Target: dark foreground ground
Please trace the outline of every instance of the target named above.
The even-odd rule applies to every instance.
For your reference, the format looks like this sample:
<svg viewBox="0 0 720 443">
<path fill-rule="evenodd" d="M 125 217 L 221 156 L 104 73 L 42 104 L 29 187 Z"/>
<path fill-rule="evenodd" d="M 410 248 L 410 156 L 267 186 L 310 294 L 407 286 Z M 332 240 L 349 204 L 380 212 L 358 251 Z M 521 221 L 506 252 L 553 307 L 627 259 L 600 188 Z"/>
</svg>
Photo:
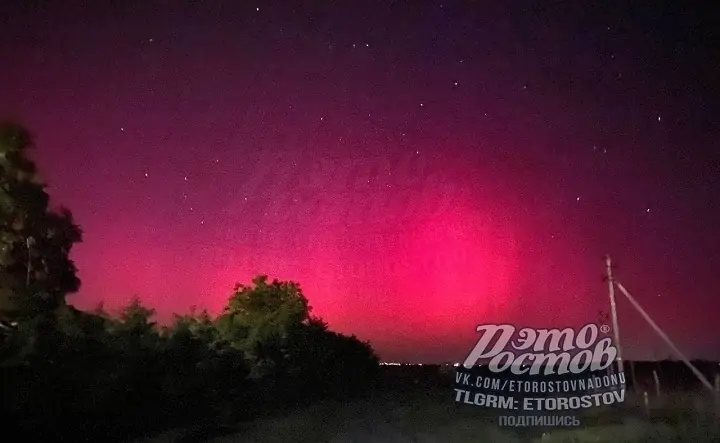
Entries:
<svg viewBox="0 0 720 443">
<path fill-rule="evenodd" d="M 451 392 L 445 389 L 419 389 L 376 392 L 365 399 L 350 401 L 325 401 L 279 416 L 267 418 L 225 429 L 212 429 L 174 430 L 158 436 L 134 441 L 138 442 L 185 442 L 198 441 L 250 443 L 412 443 L 519 442 L 720 442 L 720 434 L 712 416 L 712 403 L 703 401 L 702 394 L 668 394 L 651 402 L 650 414 L 645 408 L 642 394 L 629 396 L 622 410 L 596 410 L 581 420 L 587 425 L 574 429 L 537 429 L 499 428 L 497 418 L 483 408 L 454 404 Z"/>
</svg>

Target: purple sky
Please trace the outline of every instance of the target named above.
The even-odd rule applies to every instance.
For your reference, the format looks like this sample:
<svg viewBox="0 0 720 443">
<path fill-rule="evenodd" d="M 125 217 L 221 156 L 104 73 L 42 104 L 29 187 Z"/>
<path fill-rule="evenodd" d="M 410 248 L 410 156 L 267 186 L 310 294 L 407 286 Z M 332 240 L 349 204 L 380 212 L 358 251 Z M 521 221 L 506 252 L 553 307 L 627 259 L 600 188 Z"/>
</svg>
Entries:
<svg viewBox="0 0 720 443">
<path fill-rule="evenodd" d="M 461 2 L 291 2 L 79 1 L 53 2 L 14 0 L 0 5 L 0 115 L 17 119 L 37 136 L 36 157 L 55 202 L 71 207 L 86 237 L 73 253 L 84 286 L 70 299 L 78 307 L 117 306 L 136 294 L 164 318 L 195 305 L 219 311 L 236 281 L 247 283 L 257 273 L 300 282 L 315 309 L 334 329 L 370 340 L 383 358 L 422 361 L 461 360 L 474 341 L 474 325 L 487 322 L 556 327 L 594 323 L 608 308 L 602 255 L 611 253 L 618 264 L 617 277 L 691 356 L 720 357 L 717 271 L 720 265 L 720 83 L 717 12 L 658 4 L 615 7 L 566 4 L 515 9 L 490 2 L 465 7 Z M 667 357 L 670 352 L 623 299 L 619 307 L 624 348 L 630 358 Z"/>
</svg>

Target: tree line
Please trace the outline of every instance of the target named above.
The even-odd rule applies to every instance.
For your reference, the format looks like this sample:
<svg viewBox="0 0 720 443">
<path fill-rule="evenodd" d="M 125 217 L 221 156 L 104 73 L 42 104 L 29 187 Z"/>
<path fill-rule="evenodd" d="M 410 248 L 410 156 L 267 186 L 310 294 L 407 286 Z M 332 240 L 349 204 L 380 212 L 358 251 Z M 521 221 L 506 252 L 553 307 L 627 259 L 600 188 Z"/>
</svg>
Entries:
<svg viewBox="0 0 720 443">
<path fill-rule="evenodd" d="M 111 441 L 193 423 L 231 423 L 273 413 L 306 402 L 322 398 L 361 395 L 374 385 L 378 371 L 378 358 L 368 343 L 331 331 L 322 319 L 312 314 L 311 306 L 297 282 L 271 280 L 265 275 L 255 277 L 249 285 L 237 284 L 220 315 L 213 317 L 206 311 L 177 315 L 169 326 L 156 323 L 155 312 L 136 299 L 114 315 L 101 308 L 91 312 L 78 311 L 67 303 L 67 296 L 79 290 L 80 282 L 70 252 L 84 235 L 67 208 L 50 209 L 50 198 L 28 153 L 34 143 L 28 130 L 14 123 L 1 123 L 0 128 L 0 325 L 0 393 L 3 405 L 2 420 L 5 436 L 13 429 L 25 437 L 38 437 L 46 441 Z"/>
</svg>

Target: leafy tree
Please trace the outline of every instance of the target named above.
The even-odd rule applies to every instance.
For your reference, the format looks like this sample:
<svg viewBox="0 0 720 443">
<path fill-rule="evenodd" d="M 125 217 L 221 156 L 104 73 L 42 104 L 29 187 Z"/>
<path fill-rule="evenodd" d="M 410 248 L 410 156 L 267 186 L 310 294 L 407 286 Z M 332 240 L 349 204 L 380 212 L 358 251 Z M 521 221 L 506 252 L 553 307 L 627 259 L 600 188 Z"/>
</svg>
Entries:
<svg viewBox="0 0 720 443">
<path fill-rule="evenodd" d="M 219 328 L 224 337 L 232 344 L 259 357 L 263 354 L 262 348 L 282 343 L 296 327 L 309 322 L 311 309 L 307 300 L 297 283 L 274 280 L 269 284 L 267 276 L 262 275 L 253 279 L 253 286 L 247 286 L 237 283 L 234 294 L 230 298 L 224 313 L 219 319 Z"/>
<path fill-rule="evenodd" d="M 254 377 L 265 381 L 267 397 L 278 399 L 281 394 L 285 401 L 297 401 L 325 395 L 346 395 L 368 386 L 376 375 L 379 361 L 370 346 L 353 336 L 349 337 L 330 331 L 327 324 L 320 318 L 311 315 L 311 307 L 297 284 L 292 282 L 268 281 L 266 275 L 254 278 L 252 286 L 238 285 L 218 323 L 221 334 L 237 347 L 246 351 L 250 357 Z"/>
<path fill-rule="evenodd" d="M 82 240 L 82 232 L 74 222 L 70 211 L 64 208 L 54 211 L 49 208 L 49 196 L 45 190 L 46 186 L 39 181 L 36 166 L 27 154 L 33 144 L 32 137 L 26 129 L 14 123 L 0 123 L 0 317 L 14 317 L 18 315 L 34 315 L 40 312 L 48 312 L 64 304 L 66 294 L 78 291 L 80 284 L 73 261 L 69 257 L 72 246 Z"/>
<path fill-rule="evenodd" d="M 18 435 L 65 441 L 105 441 L 198 422 L 215 420 L 235 422 L 311 397 L 352 393 L 355 388 L 367 387 L 378 361 L 370 347 L 356 338 L 333 333 L 322 319 L 311 315 L 311 308 L 297 283 L 256 277 L 250 286 L 237 285 L 222 315 L 215 320 L 205 311 L 176 317 L 172 325 L 161 330 L 154 320 L 155 311 L 142 305 L 137 296 L 115 316 L 102 309 L 84 313 L 65 303 L 65 297 L 79 288 L 75 267 L 69 256 L 72 246 L 81 240 L 81 232 L 67 209 L 49 210 L 49 197 L 27 152 L 33 143 L 27 130 L 15 124 L 0 124 L 0 319 L 18 323 L 0 347 L 0 390 L 3 400 L 0 413 L 7 427 L 19 427 Z"/>
<path fill-rule="evenodd" d="M 214 320 L 206 310 L 196 313 L 194 308 L 189 315 L 175 315 L 175 319 L 173 325 L 165 330 L 165 335 L 172 338 L 178 334 L 186 334 L 195 338 L 209 345 L 213 345 L 220 340 L 220 335 Z"/>
<path fill-rule="evenodd" d="M 107 331 L 115 338 L 113 342 L 118 351 L 132 360 L 136 359 L 141 360 L 149 358 L 151 354 L 155 352 L 161 342 L 160 334 L 156 322 L 152 319 L 155 315 L 155 310 L 144 306 L 136 295 L 126 307 L 122 308 L 116 319 L 107 323 Z M 148 368 L 132 368 L 139 371 Z"/>
<path fill-rule="evenodd" d="M 297 395 L 304 397 L 320 397 L 330 395 L 346 396 L 358 393 L 372 384 L 378 374 L 379 360 L 368 343 L 362 342 L 354 336 L 348 336 L 328 330 L 326 323 L 315 320 L 300 329 L 293 335 L 286 348 L 289 362 L 288 371 Z"/>
<path fill-rule="evenodd" d="M 124 307 L 120 312 L 118 329 L 122 331 L 131 332 L 141 335 L 145 335 L 155 332 L 156 322 L 152 321 L 152 318 L 155 314 L 155 310 L 144 306 L 136 295 L 131 300 L 128 306 Z"/>
</svg>

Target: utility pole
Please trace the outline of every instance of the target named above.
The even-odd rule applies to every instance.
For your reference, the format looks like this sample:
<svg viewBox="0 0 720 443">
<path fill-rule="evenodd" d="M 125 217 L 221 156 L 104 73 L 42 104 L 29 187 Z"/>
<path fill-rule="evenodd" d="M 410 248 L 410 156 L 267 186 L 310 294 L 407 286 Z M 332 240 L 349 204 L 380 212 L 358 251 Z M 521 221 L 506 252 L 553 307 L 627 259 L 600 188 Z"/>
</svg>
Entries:
<svg viewBox="0 0 720 443">
<path fill-rule="evenodd" d="M 612 273 L 612 263 L 610 255 L 606 255 L 605 262 L 606 260 L 606 276 L 608 284 L 608 292 L 610 301 L 611 309 L 612 327 L 613 329 L 615 346 L 617 350 L 617 364 L 619 373 L 624 373 L 624 366 L 622 356 L 619 334 L 619 330 L 617 312 L 614 288 L 614 284 L 615 284 Z"/>
<path fill-rule="evenodd" d="M 33 249 L 35 242 L 34 238 L 31 236 L 26 239 L 26 244 L 28 251 L 27 269 L 26 280 L 26 288 L 30 288 L 31 278 L 31 274 L 33 270 L 32 265 L 32 255 Z"/>
<path fill-rule="evenodd" d="M 697 369 L 672 341 L 667 335 L 653 320 L 621 283 L 613 279 L 610 255 L 606 255 L 606 265 L 609 294 L 611 304 L 614 333 L 616 343 L 618 368 L 623 372 L 623 365 L 621 353 L 614 288 L 615 285 L 644 319 L 665 342 L 708 390 L 714 394 L 720 405 L 720 394 L 717 388 L 712 385 L 702 372 Z M 656 373 L 653 370 L 657 388 L 659 392 L 659 381 Z M 646 406 L 647 404 L 647 393 L 645 393 L 646 397 Z"/>
<path fill-rule="evenodd" d="M 652 319 L 629 292 L 625 288 L 621 283 L 616 282 L 618 288 L 621 292 L 654 330 L 675 353 L 709 391 L 713 393 L 716 392 L 709 380 L 701 373 L 679 349 L 668 336 Z M 658 384 L 657 376 L 655 375 Z"/>
</svg>

